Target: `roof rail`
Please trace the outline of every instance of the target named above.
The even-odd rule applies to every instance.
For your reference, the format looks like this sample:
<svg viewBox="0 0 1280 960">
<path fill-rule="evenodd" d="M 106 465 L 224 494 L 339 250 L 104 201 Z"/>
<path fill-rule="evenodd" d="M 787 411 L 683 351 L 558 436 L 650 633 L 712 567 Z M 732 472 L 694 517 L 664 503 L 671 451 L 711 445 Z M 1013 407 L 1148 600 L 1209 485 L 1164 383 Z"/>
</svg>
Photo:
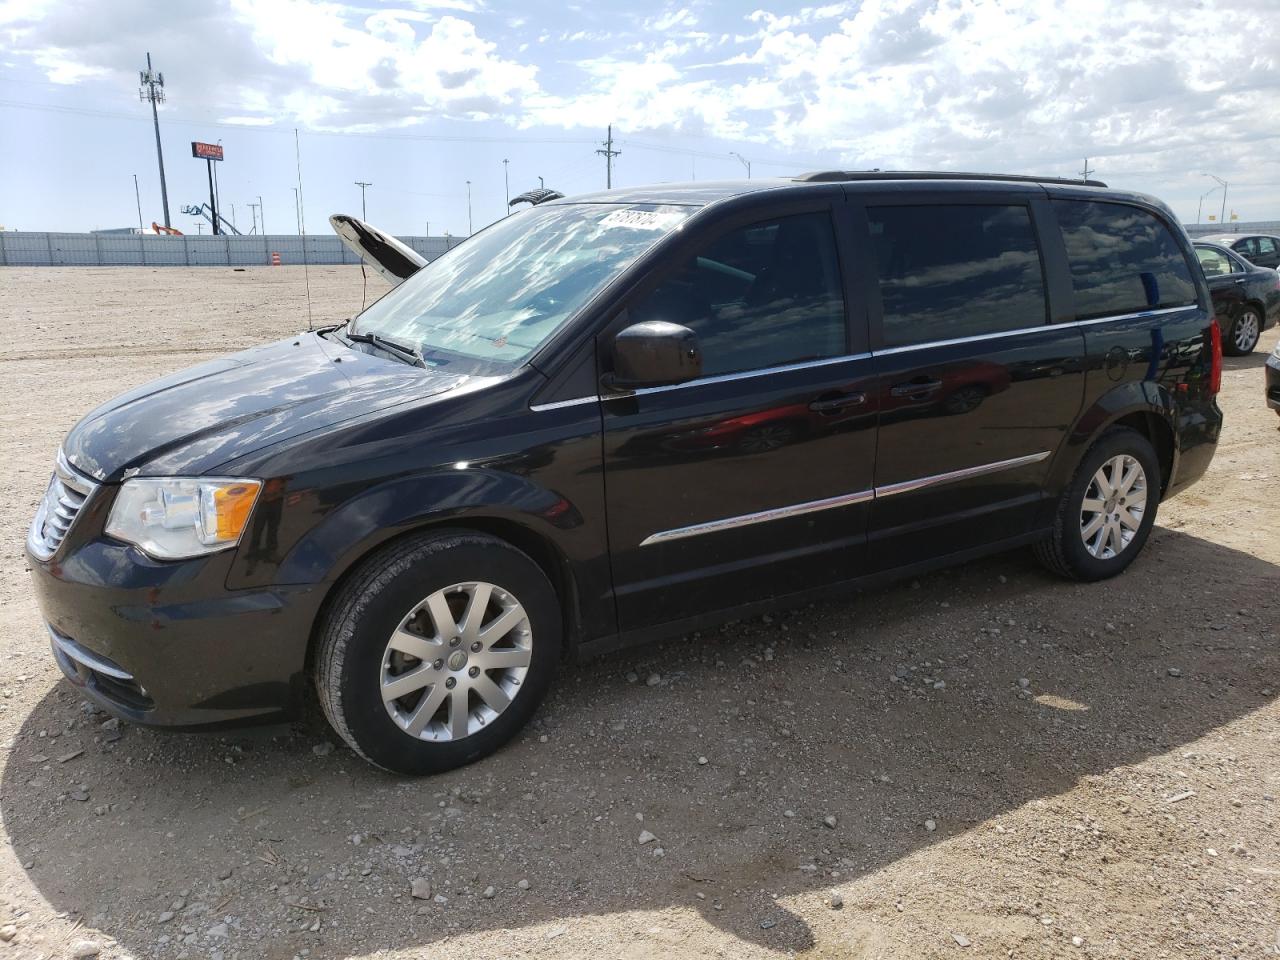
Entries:
<svg viewBox="0 0 1280 960">
<path fill-rule="evenodd" d="M 936 171 L 883 171 L 878 169 L 867 171 L 820 171 L 801 174 L 791 178 L 797 181 L 808 182 L 882 181 L 901 180 L 965 180 L 976 181 L 983 180 L 1057 184 L 1081 186 L 1107 187 L 1105 182 L 1089 179 L 1075 179 L 1008 174 Z"/>
</svg>

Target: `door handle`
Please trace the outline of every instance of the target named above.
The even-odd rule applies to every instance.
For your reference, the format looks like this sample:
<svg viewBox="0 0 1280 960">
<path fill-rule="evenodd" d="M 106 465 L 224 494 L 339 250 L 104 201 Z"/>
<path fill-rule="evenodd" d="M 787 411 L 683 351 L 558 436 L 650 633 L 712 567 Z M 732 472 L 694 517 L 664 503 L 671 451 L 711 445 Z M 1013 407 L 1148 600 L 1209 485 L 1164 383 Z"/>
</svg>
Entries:
<svg viewBox="0 0 1280 960">
<path fill-rule="evenodd" d="M 894 385 L 890 390 L 891 397 L 898 398 L 924 399 L 941 388 L 943 383 L 939 380 L 919 378 L 908 382 Z"/>
<path fill-rule="evenodd" d="M 814 412 L 821 413 L 833 412 L 850 407 L 862 405 L 866 402 L 867 398 L 866 394 L 861 392 L 854 392 L 834 397 L 814 401 L 809 404 L 809 409 Z"/>
<path fill-rule="evenodd" d="M 1246 283 L 1247 279 L 1243 277 L 1235 279 L 1234 283 L 1241 284 Z"/>
</svg>

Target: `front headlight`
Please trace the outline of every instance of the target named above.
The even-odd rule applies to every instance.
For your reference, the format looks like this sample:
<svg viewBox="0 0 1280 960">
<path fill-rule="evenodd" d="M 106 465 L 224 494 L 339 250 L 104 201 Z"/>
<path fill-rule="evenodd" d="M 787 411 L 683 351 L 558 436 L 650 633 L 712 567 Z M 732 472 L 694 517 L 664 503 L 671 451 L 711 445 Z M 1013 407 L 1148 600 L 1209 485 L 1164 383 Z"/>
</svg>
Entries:
<svg viewBox="0 0 1280 960">
<path fill-rule="evenodd" d="M 135 545 L 152 557 L 165 560 L 190 558 L 222 550 L 238 543 L 261 487 L 260 481 L 243 479 L 165 478 L 136 478 L 124 482 L 111 510 L 105 529 L 107 535 Z"/>
</svg>

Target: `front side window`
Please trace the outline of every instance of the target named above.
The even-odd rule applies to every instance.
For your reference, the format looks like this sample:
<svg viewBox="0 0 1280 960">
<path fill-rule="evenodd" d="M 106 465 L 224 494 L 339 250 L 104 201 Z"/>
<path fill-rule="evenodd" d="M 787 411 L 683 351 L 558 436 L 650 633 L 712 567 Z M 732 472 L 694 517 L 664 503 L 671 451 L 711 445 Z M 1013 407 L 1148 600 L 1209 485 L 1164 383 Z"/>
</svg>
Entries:
<svg viewBox="0 0 1280 960">
<path fill-rule="evenodd" d="M 665 235 L 680 225 L 694 208 L 646 204 L 555 204 L 523 211 L 498 222 L 427 265 L 358 316 L 352 332 L 378 334 L 417 346 L 430 366 L 499 369 L 521 363 L 608 282 Z"/>
<path fill-rule="evenodd" d="M 1053 204 L 1065 244 L 1073 282 L 1077 319 L 1085 319 L 1139 312 L 1151 309 L 1195 304 L 1196 290 L 1186 259 L 1167 227 L 1154 214 L 1134 206 L 1103 201 L 1055 200 Z"/>
<path fill-rule="evenodd" d="M 698 335 L 705 376 L 734 373 L 845 354 L 846 350 L 845 308 L 833 230 L 829 215 L 824 212 L 776 218 L 729 231 L 683 261 L 655 289 L 628 308 L 628 320 L 634 323 L 660 320 L 687 326 Z"/>
<path fill-rule="evenodd" d="M 1197 256 L 1207 277 L 1221 276 L 1232 272 L 1236 269 L 1229 256 L 1223 252 L 1207 247 L 1196 247 Z"/>
<path fill-rule="evenodd" d="M 1037 326 L 1046 323 L 1046 296 L 1040 255 L 1028 208 L 1016 205 L 954 205 L 872 206 L 868 211 L 871 239 L 879 273 L 885 347 L 933 342 Z"/>
<path fill-rule="evenodd" d="M 1236 250 L 1246 257 L 1256 256 L 1259 251 L 1257 238 L 1245 238 L 1233 244 L 1232 249 Z"/>
</svg>

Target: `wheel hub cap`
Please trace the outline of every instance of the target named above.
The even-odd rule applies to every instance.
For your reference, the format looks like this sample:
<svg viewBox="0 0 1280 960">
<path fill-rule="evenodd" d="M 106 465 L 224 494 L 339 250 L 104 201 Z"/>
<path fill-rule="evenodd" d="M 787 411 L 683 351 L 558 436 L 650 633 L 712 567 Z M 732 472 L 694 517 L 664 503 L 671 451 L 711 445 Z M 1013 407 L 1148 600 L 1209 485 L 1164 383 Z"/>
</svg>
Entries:
<svg viewBox="0 0 1280 960">
<path fill-rule="evenodd" d="M 495 584 L 465 581 L 432 593 L 407 613 L 389 639 L 381 662 L 380 691 L 385 708 L 398 727 L 411 737 L 431 741 L 451 741 L 473 735 L 494 721 L 518 695 L 532 659 L 532 631 L 527 613 L 515 596 Z"/>
</svg>

